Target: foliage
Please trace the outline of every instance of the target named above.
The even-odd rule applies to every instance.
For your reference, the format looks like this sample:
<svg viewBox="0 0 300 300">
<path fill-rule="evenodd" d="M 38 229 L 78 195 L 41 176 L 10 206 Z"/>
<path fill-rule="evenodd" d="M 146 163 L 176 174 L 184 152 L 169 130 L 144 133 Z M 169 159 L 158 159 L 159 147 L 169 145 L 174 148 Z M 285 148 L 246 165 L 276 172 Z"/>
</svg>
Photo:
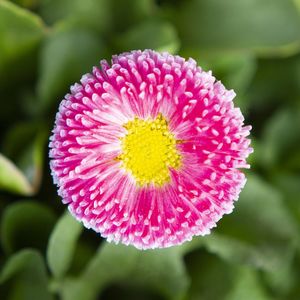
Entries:
<svg viewBox="0 0 300 300">
<path fill-rule="evenodd" d="M 189 0 L 185 1 L 173 0 L 0 0 L 0 137 L 0 298 L 11 300 L 37 300 L 151 299 L 206 300 L 262 299 L 299 299 L 300 257 L 299 231 L 300 225 L 300 0 Z M 250 160 L 252 168 L 247 172 L 248 181 L 232 214 L 224 217 L 209 236 L 196 238 L 180 246 L 161 250 L 139 251 L 131 247 L 109 244 L 95 233 L 85 229 L 64 210 L 50 176 L 47 144 L 58 104 L 71 85 L 102 59 L 122 51 L 149 48 L 194 57 L 205 70 L 211 70 L 228 88 L 234 88 L 238 96 L 236 102 L 242 109 L 246 117 L 246 123 L 253 125 L 252 138 L 255 151 Z"/>
</svg>

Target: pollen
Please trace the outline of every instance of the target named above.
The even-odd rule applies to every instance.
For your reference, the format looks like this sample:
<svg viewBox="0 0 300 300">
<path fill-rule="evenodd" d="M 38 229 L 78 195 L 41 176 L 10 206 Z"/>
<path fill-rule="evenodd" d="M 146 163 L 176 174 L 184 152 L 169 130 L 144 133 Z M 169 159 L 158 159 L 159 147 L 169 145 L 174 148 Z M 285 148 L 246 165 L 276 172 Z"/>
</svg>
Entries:
<svg viewBox="0 0 300 300">
<path fill-rule="evenodd" d="M 118 160 L 122 161 L 122 167 L 132 174 L 139 186 L 144 186 L 152 184 L 156 186 L 162 186 L 170 181 L 170 168 L 177 169 L 181 166 L 181 157 L 177 148 L 177 144 L 181 142 L 175 139 L 174 135 L 170 132 L 167 120 L 160 114 L 154 119 L 142 119 L 136 118 L 126 123 L 123 127 L 127 130 L 127 134 L 121 139 L 122 151 L 121 155 L 118 156 Z"/>
</svg>

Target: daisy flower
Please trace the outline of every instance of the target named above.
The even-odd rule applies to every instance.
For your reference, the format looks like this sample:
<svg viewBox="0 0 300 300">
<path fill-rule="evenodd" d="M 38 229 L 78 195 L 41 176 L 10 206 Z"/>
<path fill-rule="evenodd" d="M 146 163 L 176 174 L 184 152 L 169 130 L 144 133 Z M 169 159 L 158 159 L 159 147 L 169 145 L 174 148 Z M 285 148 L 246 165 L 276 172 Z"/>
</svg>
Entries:
<svg viewBox="0 0 300 300">
<path fill-rule="evenodd" d="M 92 228 L 108 240 L 134 246 L 140 249 L 159 248 L 181 244 L 194 236 L 208 234 L 223 214 L 230 213 L 246 180 L 239 168 L 249 168 L 246 159 L 251 152 L 250 141 L 247 137 L 251 126 L 243 126 L 244 119 L 239 108 L 235 108 L 232 100 L 236 96 L 232 90 L 228 90 L 208 72 L 204 72 L 193 59 L 187 59 L 167 53 L 160 53 L 150 50 L 146 50 L 120 54 L 112 57 L 111 64 L 102 60 L 99 67 L 94 67 L 92 73 L 83 76 L 80 84 L 75 84 L 60 105 L 50 143 L 51 170 L 60 195 L 72 214 L 88 228 Z"/>
</svg>

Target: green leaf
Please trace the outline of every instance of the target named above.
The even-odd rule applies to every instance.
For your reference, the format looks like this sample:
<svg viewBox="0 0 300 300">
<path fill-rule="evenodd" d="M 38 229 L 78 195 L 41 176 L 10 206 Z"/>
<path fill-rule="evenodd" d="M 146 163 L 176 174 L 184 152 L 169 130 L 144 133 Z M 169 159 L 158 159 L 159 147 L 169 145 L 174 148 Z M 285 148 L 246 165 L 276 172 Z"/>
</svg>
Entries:
<svg viewBox="0 0 300 300">
<path fill-rule="evenodd" d="M 232 257 L 232 261 L 243 257 L 249 261 L 248 265 L 263 270 L 268 282 L 272 288 L 284 293 L 287 289 L 287 287 L 292 286 L 294 279 L 292 264 L 295 252 L 295 248 L 299 246 L 298 227 L 294 217 L 287 208 L 283 200 L 282 194 L 274 187 L 266 183 L 257 176 L 248 176 L 248 181 L 236 205 L 234 213 L 229 216 L 224 217 L 218 226 L 218 232 L 222 232 L 226 236 L 233 238 L 244 244 L 240 252 L 239 248 L 233 246 L 235 243 L 227 243 L 225 250 L 230 252 L 225 256 L 228 258 Z M 214 249 L 222 254 L 224 250 L 222 244 L 216 243 Z M 284 273 L 284 279 L 283 281 L 280 274 L 276 274 L 279 269 Z M 249 251 L 250 256 L 247 256 L 245 250 Z"/>
<path fill-rule="evenodd" d="M 291 213 L 293 214 L 298 221 L 299 227 L 300 225 L 300 203 L 299 199 L 300 191 L 300 187 L 299 183 L 300 181 L 300 176 L 298 175 L 286 174 L 282 172 L 275 174 L 275 175 L 273 180 L 277 187 L 280 189 L 284 196 L 284 200 Z"/>
<path fill-rule="evenodd" d="M 235 276 L 235 280 L 234 285 L 232 289 L 228 295 L 223 299 L 228 300 L 241 300 L 239 299 L 248 300 L 269 300 L 271 299 L 268 295 L 262 283 L 258 273 L 254 270 L 249 268 L 244 267 L 240 267 L 237 272 Z"/>
<path fill-rule="evenodd" d="M 63 277 L 69 269 L 74 253 L 77 241 L 83 228 L 81 224 L 68 212 L 66 212 L 57 223 L 50 237 L 48 246 L 47 251 L 47 260 L 49 267 L 51 271 L 55 277 Z"/>
<path fill-rule="evenodd" d="M 116 245 L 108 243 L 104 243 L 92 259 L 87 267 L 82 274 L 81 279 L 83 279 L 96 289 L 101 289 L 106 284 L 114 280 L 120 280 L 126 278 L 133 270 L 139 255 L 139 251 L 132 247 L 128 247 L 121 245 Z M 98 277 L 95 277 L 95 274 L 98 274 Z"/>
<path fill-rule="evenodd" d="M 84 1 L 78 0 L 42 0 L 40 8 L 40 13 L 45 21 L 50 24 L 57 24 L 61 22 L 66 22 L 76 24 L 77 27 L 95 30 L 100 33 L 108 35 L 123 31 L 127 29 L 131 26 L 153 16 L 155 12 L 155 4 L 153 0 L 88 0 Z"/>
<path fill-rule="evenodd" d="M 112 19 L 112 28 L 114 32 L 123 32 L 134 25 L 137 26 L 141 22 L 147 19 L 152 19 L 157 11 L 155 0 L 121 0 L 123 1 L 115 0 L 109 0 Z"/>
<path fill-rule="evenodd" d="M 9 205 L 4 211 L 1 220 L 1 242 L 4 250 L 9 253 L 25 247 L 32 247 L 40 249 L 44 251 L 45 250 L 48 238 L 55 221 L 55 217 L 52 211 L 47 207 L 34 201 L 22 201 Z"/>
<path fill-rule="evenodd" d="M 64 300 L 71 299 L 76 296 L 73 292 L 73 287 L 77 286 L 76 294 L 84 294 L 84 291 L 89 291 L 89 295 L 88 299 L 92 299 L 102 291 L 108 285 L 114 283 L 122 282 L 126 284 L 147 289 L 156 290 L 169 299 L 182 299 L 186 292 L 189 282 L 180 253 L 176 247 L 162 250 L 145 251 L 141 251 L 134 248 L 121 245 L 117 245 L 105 243 L 91 261 L 80 277 L 76 280 L 71 281 L 70 286 L 66 285 L 63 286 L 62 294 Z"/>
<path fill-rule="evenodd" d="M 182 2 L 180 7 L 176 6 L 172 12 L 173 19 L 178 29 L 180 37 L 184 46 L 191 49 L 203 51 L 229 51 L 233 50 L 237 51 L 241 50 L 245 51 L 254 50 L 260 53 L 276 54 L 279 53 L 291 53 L 299 49 L 300 35 L 300 21 L 299 14 L 292 0 L 263 0 L 259 1 L 247 0 L 235 1 L 237 0 L 190 0 L 192 1 Z"/>
<path fill-rule="evenodd" d="M 200 246 L 202 246 L 210 253 L 216 254 L 217 256 L 230 263 L 234 263 L 242 265 L 248 265 L 256 268 L 261 269 L 268 271 L 273 271 L 278 261 L 278 258 L 275 253 L 272 252 L 267 249 L 257 249 L 256 247 L 245 242 L 228 236 L 216 233 L 212 233 L 211 235 L 200 238 L 195 238 L 193 242 L 187 248 L 185 252 L 189 252 L 190 249 L 197 248 Z"/>
<path fill-rule="evenodd" d="M 221 234 L 214 232 L 209 235 L 204 237 L 196 237 L 189 243 L 182 245 L 182 253 L 187 254 L 196 249 L 203 248 L 208 252 L 216 255 L 223 260 L 229 263 L 237 265 L 247 266 L 268 272 L 273 272 L 280 266 L 286 262 L 291 262 L 291 251 L 293 248 L 289 245 L 288 247 L 281 249 L 277 246 L 274 250 L 272 247 L 262 247 L 259 245 L 254 245 L 242 240 L 230 236 L 225 234 Z"/>
<path fill-rule="evenodd" d="M 275 249 L 265 247 L 261 248 L 256 246 L 250 245 L 244 242 L 223 236 L 213 234 L 204 242 L 207 252 L 214 253 L 225 260 L 240 266 L 248 266 L 259 270 L 263 270 L 265 278 L 269 285 L 278 293 L 285 293 L 294 283 L 294 271 L 292 268 L 292 263 L 296 249 L 290 245 L 287 247 L 282 247 L 282 250 L 278 245 Z"/>
<path fill-rule="evenodd" d="M 140 255 L 131 277 L 130 282 L 134 282 L 137 286 L 141 286 L 145 289 L 147 288 L 161 292 L 161 295 L 166 297 L 169 299 L 181 299 L 185 296 L 189 283 L 189 279 L 180 253 L 176 247 L 160 250 L 152 250 L 140 253 Z"/>
<path fill-rule="evenodd" d="M 288 106 L 296 102 L 300 91 L 300 85 L 298 81 L 297 68 L 298 66 L 300 72 L 300 55 L 298 54 L 294 56 L 285 58 L 281 58 L 257 59 L 257 70 L 252 83 L 247 92 L 248 102 L 255 116 L 254 123 L 256 130 L 260 130 L 263 125 L 265 125 L 265 121 L 272 115 L 277 107 Z"/>
<path fill-rule="evenodd" d="M 18 5 L 31 10 L 35 10 L 38 7 L 39 3 L 40 0 L 11 0 L 9 1 L 13 2 Z"/>
<path fill-rule="evenodd" d="M 128 51 L 134 49 L 153 49 L 159 51 L 167 51 L 171 53 L 177 53 L 179 46 L 179 42 L 176 31 L 172 24 L 164 21 L 158 21 L 150 20 L 139 24 L 138 26 L 134 26 L 124 33 L 121 34 L 116 40 L 116 44 L 120 52 Z"/>
<path fill-rule="evenodd" d="M 248 179 L 246 185 L 241 194 L 234 211 L 231 215 L 224 217 L 218 226 L 219 231 L 250 243 L 257 245 L 261 244 L 269 247 L 276 242 L 291 241 L 297 234 L 297 226 L 295 220 L 284 204 L 282 195 L 275 187 L 270 185 L 259 177 L 254 175 L 247 175 Z"/>
<path fill-rule="evenodd" d="M 64 280 L 61 286 L 60 295 L 61 299 L 64 300 L 96 300 L 97 298 L 97 293 L 93 287 L 91 287 L 89 283 L 83 280 L 77 279 L 69 278 Z"/>
<path fill-rule="evenodd" d="M 45 43 L 41 55 L 40 75 L 38 85 L 39 104 L 43 111 L 50 109 L 57 105 L 58 103 L 69 90 L 69 86 L 79 80 L 82 75 L 91 71 L 93 65 L 97 65 L 100 60 L 104 58 L 105 54 L 104 45 L 99 36 L 92 32 L 84 29 L 68 27 L 69 23 L 65 23 L 54 30 Z"/>
<path fill-rule="evenodd" d="M 32 250 L 23 250 L 10 257 L 4 266 L 0 274 L 0 284 L 3 284 L 9 281 L 13 280 L 13 284 L 11 290 L 10 288 L 9 297 L 5 298 L 11 300 L 19 299 L 26 300 L 49 300 L 54 299 L 48 290 L 48 280 L 46 270 L 43 259 L 39 252 Z"/>
<path fill-rule="evenodd" d="M 222 260 L 215 255 L 208 253 L 201 249 L 197 249 L 199 250 L 193 251 L 185 256 L 185 260 L 188 272 L 191 278 L 191 284 L 189 290 L 187 299 L 196 300 L 200 299 L 203 300 L 223 300 L 231 288 L 233 281 L 235 267 L 231 265 L 227 262 Z"/>
<path fill-rule="evenodd" d="M 295 265 L 295 259 L 296 251 L 295 247 L 289 247 L 282 255 L 283 257 L 281 266 L 270 272 L 266 272 L 262 274 L 266 283 L 274 293 L 288 299 L 287 295 L 292 288 L 298 285 L 297 279 L 297 275 Z"/>
<path fill-rule="evenodd" d="M 233 264 L 226 260 L 222 260 L 216 255 L 215 255 L 199 249 L 186 255 L 185 259 L 189 273 L 192 279 L 192 283 L 189 292 L 189 296 L 187 299 L 217 300 L 246 299 L 269 299 L 258 273 L 256 270 L 245 265 Z M 237 244 L 233 243 L 232 248 Z M 230 241 L 228 241 L 228 245 L 230 246 Z M 223 247 L 221 243 L 219 247 Z"/>
<path fill-rule="evenodd" d="M 32 59 L 31 55 L 33 54 L 44 35 L 44 28 L 40 18 L 27 10 L 21 8 L 7 1 L 0 1 L 0 58 L 1 56 L 0 65 L 0 88 L 7 82 L 12 79 L 13 79 L 15 83 L 17 78 L 23 78 L 29 74 L 32 69 L 32 65 L 31 63 Z M 17 64 L 19 68 L 15 68 Z"/>
<path fill-rule="evenodd" d="M 273 188 L 257 177 L 251 176 L 248 177 L 248 181 L 238 201 L 234 212 L 229 216 L 224 217 L 214 232 L 207 236 L 194 238 L 190 243 L 185 244 L 181 247 L 182 253 L 189 253 L 193 250 L 203 247 L 210 253 L 215 254 L 223 260 L 236 266 L 244 266 L 263 271 L 266 280 L 271 287 L 278 293 L 285 293 L 294 283 L 294 272 L 292 264 L 295 253 L 295 246 L 299 243 L 299 239 L 296 239 L 298 228 L 293 217 L 283 204 L 281 194 Z"/>
<path fill-rule="evenodd" d="M 4 143 L 3 150 L 5 154 L 13 159 L 18 167 L 20 168 L 30 183 L 32 189 L 32 193 L 38 192 L 42 178 L 44 159 L 44 155 L 45 145 L 48 139 L 48 130 L 46 126 L 40 122 L 18 122 L 8 131 L 4 139 Z"/>
<path fill-rule="evenodd" d="M 40 7 L 40 13 L 43 18 L 47 23 L 52 24 L 62 21 L 74 22 L 81 27 L 85 27 L 95 29 L 100 32 L 104 32 L 110 27 L 111 23 L 111 16 L 110 5 L 109 0 L 87 0 L 83 1 L 79 0 L 42 0 Z"/>
<path fill-rule="evenodd" d="M 279 169 L 280 173 L 284 167 L 284 169 L 293 170 L 300 170 L 300 158 L 297 162 L 296 158 L 299 157 L 300 143 L 300 135 L 296 128 L 300 128 L 300 110 L 283 109 L 276 114 L 274 114 L 268 122 L 263 133 L 262 140 L 263 160 L 266 168 L 270 170 Z"/>
<path fill-rule="evenodd" d="M 0 155 L 0 189 L 3 190 L 14 193 L 26 196 L 30 195 L 34 192 L 33 191 L 32 187 L 22 172 L 9 160 L 1 154 Z"/>
</svg>

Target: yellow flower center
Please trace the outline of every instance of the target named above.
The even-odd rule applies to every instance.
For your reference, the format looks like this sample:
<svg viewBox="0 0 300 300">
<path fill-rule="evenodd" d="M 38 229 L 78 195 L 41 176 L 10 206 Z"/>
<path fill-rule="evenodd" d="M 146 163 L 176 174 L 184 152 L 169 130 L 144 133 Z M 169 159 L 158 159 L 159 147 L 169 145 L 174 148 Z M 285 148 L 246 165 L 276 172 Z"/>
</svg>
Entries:
<svg viewBox="0 0 300 300">
<path fill-rule="evenodd" d="M 177 169 L 181 163 L 181 157 L 175 145 L 181 141 L 175 139 L 173 134 L 169 130 L 167 121 L 160 113 L 156 119 L 147 119 L 147 120 L 136 118 L 134 120 L 127 122 L 124 126 L 127 130 L 126 136 L 121 139 L 122 153 L 117 159 L 122 161 L 123 167 L 132 174 L 139 185 L 142 186 L 148 185 L 152 183 L 157 186 L 161 186 L 170 181 L 170 173 L 169 168 Z"/>
</svg>

